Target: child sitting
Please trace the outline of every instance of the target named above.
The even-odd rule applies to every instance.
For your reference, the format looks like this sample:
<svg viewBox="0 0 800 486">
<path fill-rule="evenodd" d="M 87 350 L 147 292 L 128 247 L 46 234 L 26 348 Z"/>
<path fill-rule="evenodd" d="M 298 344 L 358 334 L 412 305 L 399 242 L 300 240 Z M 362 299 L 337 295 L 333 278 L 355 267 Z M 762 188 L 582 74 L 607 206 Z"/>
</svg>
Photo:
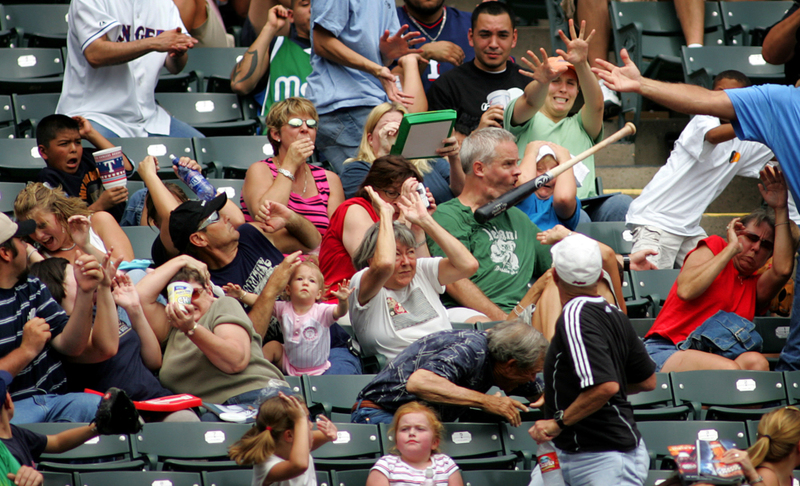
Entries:
<svg viewBox="0 0 800 486">
<path fill-rule="evenodd" d="M 330 441 L 336 439 L 338 431 L 332 422 L 322 415 L 317 418 L 317 431 L 312 431 L 307 408 L 298 398 L 279 392 L 277 396 L 266 400 L 260 405 L 255 425 L 237 442 L 229 450 L 229 456 L 239 464 L 254 464 L 252 485 L 275 486 L 307 486 L 316 485 L 316 473 L 310 452 Z"/>
<path fill-rule="evenodd" d="M 291 376 L 308 375 L 322 375 L 329 367 L 330 341 L 329 328 L 338 319 L 346 315 L 348 310 L 348 298 L 352 291 L 347 280 L 343 281 L 337 290 L 330 293 L 338 299 L 338 305 L 319 303 L 323 295 L 324 278 L 318 266 L 313 261 L 305 260 L 295 267 L 286 289 L 290 301 L 276 301 L 272 314 L 280 320 L 284 339 L 283 345 L 276 341 L 269 341 L 263 348 L 265 358 L 283 369 L 284 373 Z M 257 295 L 244 292 L 239 285 L 229 284 L 224 287 L 225 293 L 251 306 L 255 303 Z"/>
<path fill-rule="evenodd" d="M 36 135 L 39 153 L 48 166 L 39 172 L 37 181 L 46 183 L 55 188 L 61 186 L 68 196 L 78 197 L 86 203 L 91 211 L 107 211 L 119 222 L 122 218 L 128 197 L 128 189 L 122 185 L 105 191 L 92 154 L 94 150 L 84 151 L 80 140 L 86 139 L 99 150 L 115 147 L 112 143 L 93 129 L 89 121 L 82 117 L 69 117 L 57 114 L 44 117 L 37 125 Z M 132 175 L 134 167 L 127 157 L 122 155 L 127 177 Z"/>
<path fill-rule="evenodd" d="M 573 231 L 577 226 L 580 219 L 580 201 L 577 197 L 577 188 L 573 168 L 570 168 L 540 188 L 526 199 L 517 205 L 543 232 L 560 224 Z M 517 182 L 517 186 L 534 179 L 570 159 L 569 151 L 562 147 L 553 143 L 540 141 L 528 143 L 520 167 L 521 173 Z"/>
<path fill-rule="evenodd" d="M 443 426 L 432 409 L 419 402 L 410 402 L 401 406 L 395 413 L 389 433 L 395 442 L 395 448 L 399 455 L 387 455 L 378 460 L 371 470 L 367 480 L 366 486 L 426 484 L 426 479 L 433 479 L 433 485 L 462 486 L 463 482 L 458 466 L 449 456 L 439 453 L 439 446 L 443 430 Z"/>
</svg>

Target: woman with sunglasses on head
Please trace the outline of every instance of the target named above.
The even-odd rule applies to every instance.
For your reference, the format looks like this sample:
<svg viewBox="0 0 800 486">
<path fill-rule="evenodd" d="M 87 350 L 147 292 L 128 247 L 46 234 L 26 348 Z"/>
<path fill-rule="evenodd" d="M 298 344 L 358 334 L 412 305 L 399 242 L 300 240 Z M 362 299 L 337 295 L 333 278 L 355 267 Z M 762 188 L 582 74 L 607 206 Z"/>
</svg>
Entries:
<svg viewBox="0 0 800 486">
<path fill-rule="evenodd" d="M 304 98 L 292 97 L 272 105 L 266 119 L 269 139 L 274 151 L 274 156 L 251 165 L 247 172 L 242 190 L 241 205 L 248 221 L 253 220 L 247 208 L 259 208 L 265 200 L 278 202 L 308 219 L 324 235 L 329 225 L 330 218 L 344 198 L 341 182 L 338 175 L 306 162 L 314 151 L 319 118 L 313 104 Z"/>
<path fill-rule="evenodd" d="M 775 167 L 767 166 L 761 172 L 760 192 L 769 208 L 760 208 L 742 219 L 734 218 L 727 227 L 727 239 L 714 235 L 703 240 L 687 255 L 680 273 L 644 342 L 650 356 L 656 363 L 657 371 L 665 372 L 707 369 L 736 369 L 769 370 L 768 361 L 757 351 L 761 348 L 749 339 L 737 347 L 734 335 L 744 336 L 743 330 L 753 333 L 751 322 L 758 311 L 763 311 L 792 275 L 798 228 L 789 219 L 787 207 L 788 193 L 783 174 Z M 772 266 L 762 273 L 756 274 L 766 263 L 773 256 Z M 724 344 L 716 348 L 706 344 L 710 342 L 723 343 L 727 341 L 731 344 L 730 348 Z"/>
</svg>

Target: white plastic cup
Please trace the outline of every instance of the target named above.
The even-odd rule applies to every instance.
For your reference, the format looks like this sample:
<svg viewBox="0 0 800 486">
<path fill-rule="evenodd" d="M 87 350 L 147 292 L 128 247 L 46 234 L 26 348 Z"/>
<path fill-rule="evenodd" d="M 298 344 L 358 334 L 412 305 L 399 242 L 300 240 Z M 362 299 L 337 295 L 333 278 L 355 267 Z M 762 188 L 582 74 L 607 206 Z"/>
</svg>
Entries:
<svg viewBox="0 0 800 486">
<path fill-rule="evenodd" d="M 499 105 L 505 108 L 509 103 L 511 98 L 507 90 L 495 90 L 487 95 L 487 101 L 490 106 Z"/>
<path fill-rule="evenodd" d="M 114 147 L 94 152 L 93 154 L 104 188 L 109 189 L 116 187 L 126 187 L 127 183 L 127 178 L 124 166 L 122 148 L 120 147 Z"/>
<path fill-rule="evenodd" d="M 168 303 L 177 303 L 185 305 L 191 305 L 192 299 L 193 287 L 187 282 L 177 281 L 169 284 L 167 288 L 168 298 Z"/>
</svg>

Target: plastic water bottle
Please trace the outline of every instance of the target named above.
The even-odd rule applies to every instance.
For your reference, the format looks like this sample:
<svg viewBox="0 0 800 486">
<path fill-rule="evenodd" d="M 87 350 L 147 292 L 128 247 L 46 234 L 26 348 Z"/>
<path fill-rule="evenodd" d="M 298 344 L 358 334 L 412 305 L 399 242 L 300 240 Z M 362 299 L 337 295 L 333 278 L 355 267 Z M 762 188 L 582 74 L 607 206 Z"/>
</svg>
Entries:
<svg viewBox="0 0 800 486">
<path fill-rule="evenodd" d="M 545 486 L 566 486 L 563 478 L 559 460 L 555 449 L 552 442 L 548 441 L 539 445 L 537 451 L 537 458 L 542 476 L 543 482 Z"/>
<path fill-rule="evenodd" d="M 434 471 L 432 467 L 428 467 L 425 471 L 425 479 L 422 484 L 422 486 L 435 486 L 434 477 Z"/>
<path fill-rule="evenodd" d="M 216 197 L 216 190 L 210 182 L 198 171 L 179 165 L 179 159 L 170 153 L 170 157 L 174 166 L 178 167 L 178 175 L 200 199 L 210 201 Z"/>
</svg>

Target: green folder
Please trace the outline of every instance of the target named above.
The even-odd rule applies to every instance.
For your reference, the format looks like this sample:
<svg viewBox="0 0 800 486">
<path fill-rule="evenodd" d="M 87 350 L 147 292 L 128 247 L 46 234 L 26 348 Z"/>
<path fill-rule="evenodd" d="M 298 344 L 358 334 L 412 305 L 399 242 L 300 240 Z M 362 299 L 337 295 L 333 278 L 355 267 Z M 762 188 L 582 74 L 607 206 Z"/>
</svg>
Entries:
<svg viewBox="0 0 800 486">
<path fill-rule="evenodd" d="M 451 136 L 457 115 L 455 110 L 449 109 L 436 111 L 405 114 L 399 127 L 397 139 L 391 150 L 392 155 L 401 155 L 408 159 L 437 158 L 436 149 L 442 147 L 442 140 Z"/>
</svg>

